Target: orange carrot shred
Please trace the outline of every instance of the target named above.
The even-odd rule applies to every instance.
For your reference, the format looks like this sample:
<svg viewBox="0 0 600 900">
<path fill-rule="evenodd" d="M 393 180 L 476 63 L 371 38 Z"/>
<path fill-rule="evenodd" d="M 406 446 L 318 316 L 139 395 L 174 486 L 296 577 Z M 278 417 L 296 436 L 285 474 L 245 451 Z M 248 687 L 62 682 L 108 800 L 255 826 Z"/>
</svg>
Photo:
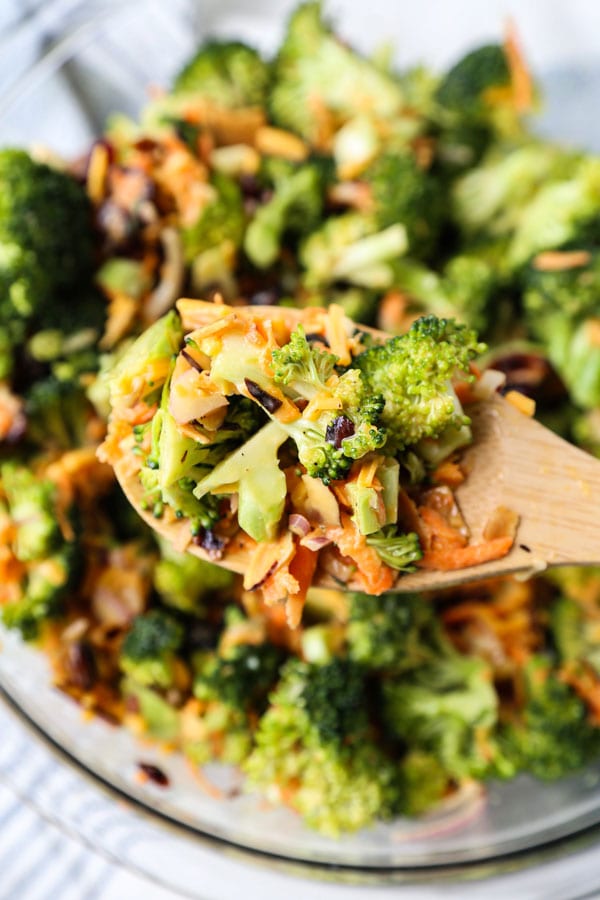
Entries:
<svg viewBox="0 0 600 900">
<path fill-rule="evenodd" d="M 420 568 L 448 571 L 459 570 L 504 557 L 509 552 L 514 540 L 510 537 L 499 537 L 487 542 L 463 547 L 452 547 L 440 550 L 427 550 L 422 558 L 417 564 Z"/>
</svg>

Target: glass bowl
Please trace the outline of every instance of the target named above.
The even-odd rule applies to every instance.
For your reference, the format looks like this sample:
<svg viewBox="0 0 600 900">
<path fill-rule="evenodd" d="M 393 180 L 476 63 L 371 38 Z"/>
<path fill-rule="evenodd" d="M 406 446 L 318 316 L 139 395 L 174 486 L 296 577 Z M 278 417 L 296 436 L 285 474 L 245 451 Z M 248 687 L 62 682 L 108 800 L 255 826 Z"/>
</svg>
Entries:
<svg viewBox="0 0 600 900">
<path fill-rule="evenodd" d="M 207 837 L 275 861 L 360 871 L 378 878 L 409 873 L 435 878 L 459 870 L 472 877 L 485 861 L 513 866 L 536 858 L 541 847 L 553 854 L 560 843 L 600 823 L 600 766 L 549 785 L 522 776 L 511 782 L 466 790 L 434 815 L 418 821 L 401 820 L 333 841 L 307 830 L 289 810 L 267 809 L 260 798 L 239 793 L 237 773 L 224 767 L 209 767 L 209 777 L 223 789 L 228 799 L 218 801 L 203 792 L 180 757 L 165 755 L 100 719 L 84 722 L 80 709 L 52 687 L 44 658 L 12 634 L 1 632 L 0 691 L 68 759 L 160 822 L 177 826 L 188 836 Z M 277 43 L 284 16 L 293 4 L 260 0 L 249 11 L 242 3 L 144 0 L 128 3 L 45 3 L 37 19 L 15 29 L 0 41 L 0 145 L 42 144 L 70 157 L 84 151 L 112 110 L 135 115 L 144 102 L 149 85 L 166 85 L 202 35 L 219 33 L 242 37 L 267 49 Z M 548 98 L 545 110 L 536 127 L 542 132 L 575 144 L 600 147 L 600 134 L 592 114 L 600 85 L 600 72 L 594 69 L 592 34 L 600 13 L 581 3 L 571 3 L 568 14 L 559 4 L 509 3 L 433 3 L 438 22 L 432 34 L 430 14 L 375 0 L 365 7 L 349 1 L 332 6 L 342 32 L 365 50 L 391 38 L 404 64 L 423 60 L 439 66 L 447 64 L 471 44 L 500 34 L 506 13 L 512 13 Z M 166 791 L 135 779 L 139 761 L 154 762 L 168 773 L 171 784 Z M 548 19 L 550 6 L 562 19 Z"/>
</svg>

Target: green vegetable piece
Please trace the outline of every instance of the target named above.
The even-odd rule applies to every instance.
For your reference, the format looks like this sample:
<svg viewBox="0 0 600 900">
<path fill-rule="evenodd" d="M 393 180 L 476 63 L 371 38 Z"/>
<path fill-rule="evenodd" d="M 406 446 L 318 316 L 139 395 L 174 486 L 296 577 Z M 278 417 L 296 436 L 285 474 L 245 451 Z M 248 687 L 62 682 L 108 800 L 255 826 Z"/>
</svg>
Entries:
<svg viewBox="0 0 600 900">
<path fill-rule="evenodd" d="M 141 685 L 148 687 L 159 687 L 166 688 L 171 686 L 173 678 L 173 664 L 176 652 L 183 642 L 183 629 L 177 620 L 162 610 L 152 610 L 136 617 L 122 644 L 119 662 L 122 670 L 132 679 Z"/>
<path fill-rule="evenodd" d="M 287 491 L 285 475 L 279 467 L 278 450 L 288 437 L 287 432 L 274 420 L 264 427 L 218 465 L 204 478 L 199 481 L 194 491 L 194 496 L 200 499 L 209 493 L 238 493 L 238 520 L 241 528 L 257 541 L 272 540 L 275 536 L 284 508 Z"/>
<path fill-rule="evenodd" d="M 465 116 L 474 116 L 486 114 L 486 95 L 490 90 L 505 87 L 510 84 L 510 72 L 504 49 L 499 44 L 490 44 L 478 48 L 468 53 L 451 68 L 439 86 L 436 95 L 437 101 L 446 108 Z"/>
<path fill-rule="evenodd" d="M 67 335 L 88 327 L 101 332 L 105 317 L 106 304 L 102 295 L 93 288 L 92 280 L 94 261 L 92 219 L 92 209 L 83 186 L 70 175 L 42 163 L 37 163 L 23 150 L 5 149 L 0 151 L 0 327 L 4 335 L 0 357 L 0 369 L 6 377 L 12 373 L 16 351 L 27 335 L 36 329 L 57 329 Z M 96 367 L 93 359 L 87 370 Z"/>
<path fill-rule="evenodd" d="M 323 197 L 323 188 L 320 173 L 316 166 L 306 165 L 296 168 L 285 164 L 276 173 L 273 193 L 270 199 L 258 208 L 246 231 L 244 239 L 244 248 L 248 257 L 257 267 L 264 269 L 274 264 L 280 254 L 285 233 L 306 234 L 318 225 L 322 213 Z"/>
<path fill-rule="evenodd" d="M 478 342 L 474 331 L 453 321 L 429 316 L 417 320 L 406 334 L 389 340 L 384 344 L 372 347 L 355 358 L 354 364 L 361 372 L 367 389 L 385 399 L 381 420 L 387 432 L 386 449 L 399 451 L 425 438 L 439 438 L 448 426 L 461 427 L 468 424 L 450 384 L 453 374 L 460 371 L 467 372 L 470 361 L 485 349 L 485 345 Z"/>
<path fill-rule="evenodd" d="M 287 32 L 274 63 L 274 79 L 269 98 L 269 109 L 274 123 L 296 132 L 310 142 L 317 145 L 319 137 L 318 117 L 314 113 L 315 108 L 328 110 L 339 120 L 346 120 L 362 113 L 386 120 L 395 117 L 403 107 L 404 99 L 400 83 L 390 74 L 359 55 L 339 40 L 324 21 L 321 2 L 306 2 L 298 7 L 289 20 Z"/>
<path fill-rule="evenodd" d="M 505 751 L 519 769 L 524 769 L 544 780 L 555 779 L 581 767 L 598 753 L 600 746 L 600 730 L 590 724 L 586 707 L 569 686 L 562 681 L 552 669 L 549 660 L 537 655 L 529 660 L 523 672 L 525 696 L 525 705 L 519 721 L 505 728 L 502 733 Z"/>
<path fill-rule="evenodd" d="M 96 280 L 100 287 L 108 291 L 120 292 L 139 301 L 151 288 L 152 282 L 141 261 L 119 257 L 115 257 L 106 261 L 96 273 Z"/>
<path fill-rule="evenodd" d="M 180 721 L 178 711 L 155 691 L 148 687 L 144 687 L 137 681 L 127 677 L 122 684 L 122 691 L 125 699 L 132 698 L 139 707 L 139 712 L 144 722 L 148 734 L 155 739 L 166 741 L 173 741 L 178 738 L 180 731 Z"/>
<path fill-rule="evenodd" d="M 270 70 L 268 64 L 263 61 L 256 50 L 238 41 L 227 41 L 211 40 L 202 45 L 195 55 L 176 76 L 173 87 L 173 94 L 195 94 L 208 100 L 219 106 L 233 109 L 248 106 L 265 106 L 270 79 Z"/>
<path fill-rule="evenodd" d="M 120 398 L 129 394 L 134 380 L 139 379 L 146 383 L 146 393 L 149 395 L 161 388 L 168 376 L 170 365 L 159 367 L 160 376 L 155 380 L 149 378 L 148 373 L 152 371 L 153 364 L 166 360 L 168 364 L 180 349 L 184 337 L 180 319 L 176 311 L 172 310 L 149 327 L 132 343 L 117 362 L 110 380 L 110 393 L 113 406 L 118 406 Z"/>
<path fill-rule="evenodd" d="M 210 249 L 226 245 L 234 250 L 241 245 L 245 227 L 245 218 L 242 194 L 236 181 L 220 173 L 215 173 L 212 177 L 212 184 L 216 196 L 204 206 L 196 224 L 182 230 L 182 238 L 186 262 L 193 262 L 196 257 Z"/>
</svg>

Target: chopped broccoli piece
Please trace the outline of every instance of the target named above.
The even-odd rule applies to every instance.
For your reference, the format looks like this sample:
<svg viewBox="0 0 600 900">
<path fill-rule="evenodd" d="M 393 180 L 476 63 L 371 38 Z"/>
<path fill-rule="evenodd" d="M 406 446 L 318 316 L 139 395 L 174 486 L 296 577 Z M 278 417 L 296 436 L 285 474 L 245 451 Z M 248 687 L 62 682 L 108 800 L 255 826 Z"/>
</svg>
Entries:
<svg viewBox="0 0 600 900">
<path fill-rule="evenodd" d="M 597 291 L 600 286 L 600 256 L 596 253 L 590 253 L 588 262 L 583 256 L 581 264 L 561 271 L 540 271 L 534 263 L 523 272 L 523 298 L 524 318 L 533 337 L 540 342 L 568 388 L 575 403 L 588 409 L 600 405 L 600 350 L 597 345 Z"/>
<path fill-rule="evenodd" d="M 173 682 L 174 675 L 173 666 L 175 655 L 183 641 L 183 629 L 180 623 L 169 614 L 161 610 L 152 610 L 136 617 L 123 642 L 119 661 L 122 671 L 141 686 L 148 687 L 155 687 L 169 688 Z"/>
<path fill-rule="evenodd" d="M 535 262 L 526 269 L 523 275 L 525 312 L 528 317 L 529 328 L 536 334 L 536 324 L 555 312 L 561 312 L 565 317 L 565 321 L 579 321 L 584 318 L 596 315 L 598 310 L 598 297 L 600 290 L 600 253 L 596 251 L 582 252 L 580 263 L 561 270 L 545 271 L 537 267 Z"/>
<path fill-rule="evenodd" d="M 285 235 L 291 233 L 300 235 L 308 233 L 315 228 L 321 218 L 323 202 L 323 189 L 320 169 L 310 163 L 296 167 L 284 160 L 272 160 L 269 167 L 270 180 L 273 185 L 273 192 L 267 202 L 259 206 L 245 233 L 244 248 L 249 259 L 258 267 L 263 269 L 273 265 L 279 256 Z"/>
<path fill-rule="evenodd" d="M 90 419 L 92 410 L 83 388 L 71 382 L 50 377 L 34 383 L 26 395 L 25 410 L 27 421 L 27 437 L 44 449 L 54 449 L 65 450 L 90 443 L 86 433 L 86 426 Z"/>
<path fill-rule="evenodd" d="M 372 347 L 355 358 L 354 365 L 361 370 L 367 390 L 384 397 L 385 403 L 381 418 L 388 435 L 386 449 L 399 451 L 426 438 L 439 438 L 446 428 L 463 426 L 469 424 L 450 385 L 453 375 L 459 371 L 468 372 L 469 362 L 486 348 L 477 341 L 475 332 L 453 321 L 428 316 L 417 320 L 406 334 L 391 339 L 384 344 Z"/>
<path fill-rule="evenodd" d="M 274 371 L 274 381 L 294 391 L 297 395 L 309 400 L 313 398 L 324 386 L 334 372 L 338 358 L 333 354 L 319 348 L 308 341 L 303 326 L 298 326 L 291 334 L 289 342 L 280 348 L 273 350 L 272 355 Z"/>
<path fill-rule="evenodd" d="M 14 555 L 16 571 L 20 570 L 19 583 L 13 585 L 15 594 L 2 608 L 2 619 L 8 627 L 18 628 L 26 639 L 36 638 L 44 621 L 57 616 L 61 611 L 62 602 L 68 589 L 77 580 L 79 568 L 79 545 L 75 535 L 67 540 L 59 524 L 61 515 L 66 517 L 74 531 L 77 524 L 72 510 L 58 512 L 56 486 L 50 481 L 17 463 L 5 463 L 1 470 L 1 485 L 6 505 L 6 512 L 10 517 L 15 531 L 10 550 Z"/>
<path fill-rule="evenodd" d="M 215 197 L 203 207 L 200 216 L 195 224 L 182 230 L 182 239 L 186 261 L 191 262 L 202 253 L 212 248 L 226 244 L 234 249 L 241 245 L 245 227 L 245 217 L 241 190 L 234 180 L 220 173 L 213 173 L 212 184 L 215 191 Z"/>
<path fill-rule="evenodd" d="M 457 62 L 448 72 L 437 89 L 436 98 L 441 105 L 464 116 L 479 116 L 484 113 L 491 98 L 489 92 L 510 86 L 510 71 L 504 50 L 499 44 L 490 44 L 478 48 L 468 53 Z"/>
<path fill-rule="evenodd" d="M 210 500 L 214 492 L 237 490 L 238 496 L 238 520 L 241 528 L 257 541 L 273 540 L 284 509 L 287 490 L 285 475 L 279 467 L 278 451 L 287 438 L 287 432 L 274 420 L 264 427 L 227 457 L 203 478 L 199 480 L 193 491 L 194 497 L 200 500 Z"/>
<path fill-rule="evenodd" d="M 348 651 L 350 657 L 368 668 L 398 670 L 412 667 L 431 656 L 432 651 L 423 641 L 423 635 L 431 629 L 434 613 L 434 606 L 419 595 L 401 594 L 385 594 L 379 597 L 360 593 L 349 594 L 349 619 L 347 629 Z"/>
<path fill-rule="evenodd" d="M 323 116 L 329 116 L 334 121 L 345 120 L 362 113 L 385 119 L 394 117 L 402 108 L 404 99 L 399 81 L 371 62 L 361 57 L 337 38 L 323 19 L 321 2 L 305 2 L 297 8 L 290 18 L 286 35 L 274 63 L 273 84 L 269 99 L 269 110 L 274 123 L 296 132 L 315 145 L 320 144 Z"/>
<path fill-rule="evenodd" d="M 270 699 L 270 706 L 260 720 L 255 737 L 255 747 L 243 764 L 248 788 L 265 792 L 272 799 L 286 798 L 311 827 L 331 836 L 368 826 L 376 817 L 387 818 L 399 809 L 398 767 L 375 742 L 370 733 L 366 687 L 362 667 L 342 659 L 321 666 L 291 659 L 283 668 L 281 681 Z"/>
<path fill-rule="evenodd" d="M 0 296 L 0 324 L 8 333 L 14 345 L 12 353 L 3 358 L 4 374 L 10 374 L 15 349 L 27 332 L 39 327 L 57 327 L 70 333 L 82 324 L 91 327 L 101 327 L 106 307 L 101 296 L 92 290 L 93 264 L 92 210 L 84 189 L 74 178 L 45 164 L 35 162 L 22 150 L 5 149 L 0 152 Z"/>
<path fill-rule="evenodd" d="M 305 466 L 309 475 L 320 478 L 326 483 L 343 477 L 349 470 L 354 460 L 382 447 L 386 440 L 386 433 L 379 425 L 383 404 L 382 398 L 370 392 L 366 387 L 360 372 L 351 369 L 338 377 L 334 372 L 335 356 L 312 345 L 307 339 L 301 326 L 292 333 L 289 343 L 273 351 L 274 379 L 292 399 L 302 398 L 309 401 L 318 395 L 326 394 L 337 402 L 338 408 L 335 412 L 328 411 L 311 420 L 303 416 L 282 426 L 295 442 L 300 462 Z"/>
<path fill-rule="evenodd" d="M 475 329 L 478 333 L 487 330 L 496 316 L 492 316 L 492 300 L 496 298 L 500 280 L 497 269 L 484 259 L 474 253 L 454 255 L 439 274 L 417 262 L 407 259 L 400 260 L 394 267 L 394 286 L 407 296 L 409 301 L 407 312 L 455 319 Z"/>
<path fill-rule="evenodd" d="M 540 251 L 558 248 L 568 245 L 585 246 L 596 239 L 600 231 L 600 219 L 598 212 L 600 201 L 600 159 L 588 157 L 571 167 L 569 175 L 561 179 L 544 184 L 524 210 L 514 231 L 509 250 L 509 259 L 513 266 L 520 267 Z"/>
<path fill-rule="evenodd" d="M 471 169 L 454 183 L 452 190 L 452 201 L 454 217 L 464 235 L 480 237 L 482 232 L 492 236 L 510 235 L 527 213 L 528 207 L 540 191 L 557 179 L 567 177 L 576 162 L 575 155 L 548 144 L 539 142 L 529 142 L 512 149 L 502 145 L 494 148 L 477 167 Z"/>
<path fill-rule="evenodd" d="M 410 748 L 433 755 L 448 774 L 455 778 L 474 777 L 479 778 L 499 774 L 510 774 L 511 764 L 504 759 L 493 738 L 493 731 L 497 724 L 498 698 L 491 681 L 491 672 L 482 660 L 461 656 L 447 647 L 440 656 L 403 674 L 391 677 L 383 683 L 384 719 L 392 735 L 406 743 Z"/>
<path fill-rule="evenodd" d="M 367 543 L 374 548 L 379 556 L 388 566 L 399 571 L 407 573 L 415 571 L 415 563 L 419 561 L 423 556 L 418 536 L 414 533 L 399 534 L 395 526 L 389 526 L 379 531 L 368 535 Z"/>
<path fill-rule="evenodd" d="M 378 157 L 362 176 L 370 187 L 374 206 L 373 213 L 376 219 L 378 229 L 384 229 L 398 223 L 402 224 L 406 230 L 410 256 L 427 259 L 435 249 L 442 224 L 445 206 L 442 191 L 434 176 L 420 168 L 411 154 L 387 153 Z"/>
<path fill-rule="evenodd" d="M 160 393 L 170 374 L 173 357 L 179 351 L 183 337 L 181 321 L 175 310 L 172 310 L 145 330 L 119 357 L 109 379 L 110 402 L 113 408 L 117 408 L 130 402 L 132 396 L 138 396 L 140 384 L 144 386 L 143 397 L 149 397 L 156 393 L 160 398 Z"/>
<path fill-rule="evenodd" d="M 176 77 L 173 86 L 173 94 L 195 94 L 217 105 L 232 109 L 249 106 L 265 107 L 270 79 L 270 69 L 268 64 L 263 61 L 256 50 L 238 41 L 228 41 L 210 40 L 201 46 L 193 58 L 189 60 Z"/>
<path fill-rule="evenodd" d="M 407 251 L 408 241 L 404 224 L 396 223 L 379 230 L 375 216 L 350 212 L 329 218 L 303 242 L 300 248 L 300 261 L 305 270 L 303 278 L 308 289 L 318 289 L 337 281 L 374 289 L 384 289 L 393 285 L 394 275 L 394 263 Z"/>
<path fill-rule="evenodd" d="M 257 717 L 262 714 L 267 704 L 267 696 L 275 683 L 285 654 L 273 644 L 237 644 L 224 651 L 198 653 L 195 659 L 194 693 L 199 702 L 199 711 L 192 717 L 184 716 L 184 752 L 198 765 L 214 759 L 233 764 L 241 764 L 251 750 L 252 735 Z"/>
<path fill-rule="evenodd" d="M 586 707 L 569 686 L 563 682 L 551 668 L 548 660 L 540 656 L 530 659 L 523 671 L 525 698 L 525 704 L 518 721 L 506 727 L 502 735 L 505 751 L 519 769 L 525 769 L 541 779 L 552 779 L 560 777 L 583 766 L 600 748 L 600 730 L 589 723 Z"/>
<path fill-rule="evenodd" d="M 143 685 L 133 678 L 123 678 L 121 689 L 126 702 L 133 703 L 138 710 L 148 736 L 159 740 L 172 742 L 178 739 L 180 732 L 180 720 L 179 711 L 172 706 L 169 702 L 156 691 Z"/>
<path fill-rule="evenodd" d="M 266 706 L 268 694 L 275 684 L 284 655 L 280 648 L 270 644 L 237 644 L 224 654 L 204 654 L 198 667 L 194 685 L 194 695 L 201 700 L 216 700 L 245 712 L 261 714 Z"/>
<path fill-rule="evenodd" d="M 429 811 L 443 800 L 452 786 L 452 778 L 434 754 L 427 753 L 420 750 L 413 750 L 404 757 L 401 764 L 401 781 L 402 813 L 409 816 L 418 816 Z"/>
</svg>

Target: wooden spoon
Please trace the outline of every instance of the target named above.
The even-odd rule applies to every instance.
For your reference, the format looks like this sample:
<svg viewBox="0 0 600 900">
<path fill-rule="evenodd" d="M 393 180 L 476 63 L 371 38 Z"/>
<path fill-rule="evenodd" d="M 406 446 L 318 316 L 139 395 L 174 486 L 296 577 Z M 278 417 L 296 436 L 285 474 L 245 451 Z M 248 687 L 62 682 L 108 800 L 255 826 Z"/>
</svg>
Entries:
<svg viewBox="0 0 600 900">
<path fill-rule="evenodd" d="M 403 591 L 439 589 L 479 579 L 505 575 L 531 575 L 553 566 L 600 564 L 600 461 L 570 444 L 518 410 L 498 394 L 490 399 L 468 407 L 474 440 L 463 456 L 463 464 L 468 473 L 466 480 L 454 493 L 475 543 L 496 508 L 504 506 L 518 514 L 519 520 L 513 549 L 502 559 L 456 571 L 423 570 L 400 578 L 394 590 Z"/>
<path fill-rule="evenodd" d="M 600 462 L 557 436 L 498 395 L 469 406 L 474 441 L 461 457 L 468 476 L 455 495 L 469 530 L 472 544 L 478 542 L 486 525 L 498 507 L 505 507 L 517 514 L 519 521 L 513 548 L 504 558 L 453 571 L 421 570 L 398 578 L 392 590 L 402 592 L 440 589 L 471 581 L 503 575 L 531 575 L 553 566 L 600 564 Z M 189 543 L 189 522 L 172 518 L 157 519 L 142 507 L 143 491 L 129 460 L 114 461 L 115 472 L 130 502 L 151 527 L 181 550 L 185 549 L 203 559 L 213 561 L 204 549 Z M 226 558 L 216 562 L 234 572 L 245 573 L 254 547 L 248 541 L 237 537 L 229 544 Z M 258 307 L 252 312 L 273 319 L 284 317 L 290 327 L 324 311 Z M 344 586 L 323 572 L 314 584 L 320 587 L 359 589 L 352 581 Z M 219 310 L 202 303 L 202 314 L 214 318 Z M 199 306 L 197 301 L 183 300 L 177 304 L 185 319 L 184 304 Z M 388 335 L 356 325 L 379 339 L 387 339 Z"/>
</svg>

